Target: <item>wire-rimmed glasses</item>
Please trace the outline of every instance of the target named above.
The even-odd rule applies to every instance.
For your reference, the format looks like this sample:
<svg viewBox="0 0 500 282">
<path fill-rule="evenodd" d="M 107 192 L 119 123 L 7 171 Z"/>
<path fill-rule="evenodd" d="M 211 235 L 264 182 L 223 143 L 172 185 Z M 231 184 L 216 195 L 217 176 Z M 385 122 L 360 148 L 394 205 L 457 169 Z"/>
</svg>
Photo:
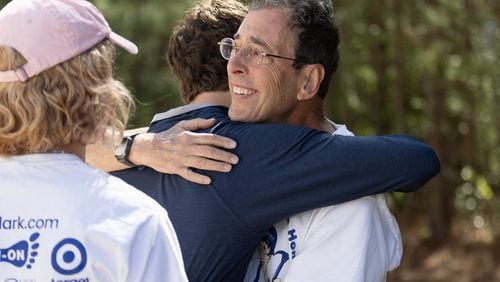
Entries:
<svg viewBox="0 0 500 282">
<path fill-rule="evenodd" d="M 250 62 L 255 65 L 259 65 L 259 64 L 263 63 L 265 57 L 273 57 L 292 61 L 296 61 L 296 59 L 267 53 L 257 46 L 255 46 L 244 48 L 237 47 L 234 39 L 230 38 L 223 38 L 218 44 L 220 47 L 220 53 L 224 59 L 229 60 L 234 54 L 238 53 L 246 60 Z"/>
</svg>

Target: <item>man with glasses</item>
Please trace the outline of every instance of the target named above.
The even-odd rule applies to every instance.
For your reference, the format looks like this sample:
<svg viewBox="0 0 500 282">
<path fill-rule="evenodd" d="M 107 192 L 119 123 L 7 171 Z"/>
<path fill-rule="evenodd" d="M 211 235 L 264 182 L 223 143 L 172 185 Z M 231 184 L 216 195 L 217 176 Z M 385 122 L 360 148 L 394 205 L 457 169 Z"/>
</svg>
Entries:
<svg viewBox="0 0 500 282">
<path fill-rule="evenodd" d="M 261 239 L 273 224 L 303 211 L 348 201 L 368 195 L 397 190 L 407 192 L 416 190 L 439 171 L 439 163 L 432 149 L 412 138 L 404 136 L 360 137 L 331 136 L 332 126 L 322 115 L 315 116 L 309 110 L 318 110 L 303 103 L 304 110 L 288 111 L 298 100 L 290 94 L 299 89 L 298 83 L 308 78 L 310 82 L 297 96 L 304 101 L 316 95 L 318 83 L 325 75 L 321 68 L 311 62 L 302 66 L 303 73 L 274 59 L 263 47 L 249 48 L 245 30 L 238 30 L 235 44 L 227 40 L 220 42 L 221 49 L 230 60 L 228 68 L 233 102 L 228 114 L 239 121 L 280 122 L 309 126 L 316 129 L 288 125 L 239 123 L 229 120 L 226 107 L 230 104 L 224 60 L 220 57 L 217 43 L 221 38 L 234 36 L 246 10 L 236 1 L 204 1 L 187 12 L 183 22 L 176 27 L 171 37 L 167 54 L 168 61 L 179 81 L 182 97 L 190 104 L 156 115 L 150 125 L 150 132 L 160 132 L 171 127 L 179 121 L 194 118 L 216 118 L 217 124 L 208 131 L 237 140 L 238 146 L 232 151 L 240 157 L 240 162 L 228 173 L 207 172 L 213 181 L 208 187 L 186 181 L 178 176 L 163 174 L 148 168 L 134 168 L 114 173 L 161 203 L 168 211 L 179 239 L 188 277 L 192 281 L 242 281 L 249 262 Z M 288 90 L 275 82 L 243 77 L 250 71 L 273 77 L 280 77 L 287 74 L 295 74 Z M 134 158 L 132 162 L 144 164 L 146 160 Z M 253 35 L 250 40 L 265 46 Z M 261 91 L 259 85 L 276 91 Z M 233 48 L 239 45 L 245 47 L 239 52 Z M 310 126 L 309 119 L 319 123 Z M 292 121 L 295 117 L 306 120 Z"/>
<path fill-rule="evenodd" d="M 253 1 L 249 13 L 233 38 L 224 38 L 220 43 L 222 56 L 229 61 L 228 70 L 232 102 L 229 113 L 232 120 L 248 122 L 266 122 L 296 124 L 335 134 L 352 135 L 346 128 L 332 123 L 323 115 L 323 100 L 328 90 L 329 82 L 338 64 L 338 32 L 333 15 L 333 10 L 329 1 Z M 264 238 L 261 252 L 251 261 L 245 281 L 271 281 L 278 280 L 307 281 L 313 279 L 317 281 L 384 281 L 387 272 L 398 266 L 402 255 L 402 243 L 396 221 L 390 213 L 383 195 L 376 195 L 341 204 L 299 214 L 276 224 Z"/>
</svg>

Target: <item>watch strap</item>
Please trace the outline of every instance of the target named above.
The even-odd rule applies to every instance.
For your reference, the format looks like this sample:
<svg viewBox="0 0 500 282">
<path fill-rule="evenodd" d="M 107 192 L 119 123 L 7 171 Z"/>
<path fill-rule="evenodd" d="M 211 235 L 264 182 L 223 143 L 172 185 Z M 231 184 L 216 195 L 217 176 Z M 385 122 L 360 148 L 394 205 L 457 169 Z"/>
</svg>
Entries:
<svg viewBox="0 0 500 282">
<path fill-rule="evenodd" d="M 115 157 L 117 161 L 121 163 L 130 167 L 132 167 L 136 166 L 129 158 L 131 149 L 134 139 L 138 134 L 133 134 L 135 135 L 125 136 L 123 137 L 120 144 L 117 147 L 115 151 Z"/>
</svg>

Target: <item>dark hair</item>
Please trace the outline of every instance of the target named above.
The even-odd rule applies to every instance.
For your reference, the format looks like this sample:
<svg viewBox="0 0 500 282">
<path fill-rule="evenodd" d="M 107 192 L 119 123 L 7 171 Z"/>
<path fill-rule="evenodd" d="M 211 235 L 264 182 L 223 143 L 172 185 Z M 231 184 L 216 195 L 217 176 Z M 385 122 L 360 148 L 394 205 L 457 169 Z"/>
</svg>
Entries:
<svg viewBox="0 0 500 282">
<path fill-rule="evenodd" d="M 233 37 L 237 31 L 247 12 L 243 4 L 234 0 L 203 0 L 186 12 L 184 19 L 175 27 L 170 39 L 166 56 L 171 69 L 178 79 L 181 97 L 187 103 L 191 102 L 200 92 L 211 91 L 228 91 L 227 62 L 220 54 L 217 42 L 226 37 Z"/>
<path fill-rule="evenodd" d="M 337 68 L 339 60 L 339 31 L 333 11 L 333 6 L 330 0 L 253 0 L 250 5 L 250 10 L 256 10 L 262 8 L 276 8 L 285 9 L 288 13 L 288 23 L 291 28 L 298 28 L 302 30 L 299 35 L 295 53 L 296 60 L 294 67 L 298 69 L 305 64 L 322 64 L 325 69 L 325 76 L 319 88 L 318 95 L 322 98 L 326 96 L 333 75 Z"/>
<path fill-rule="evenodd" d="M 269 246 L 271 255 L 272 254 L 274 254 L 278 236 L 277 237 L 277 232 L 275 228 L 276 227 L 271 227 L 265 235 L 261 238 L 261 242 L 263 242 L 267 244 Z"/>
</svg>

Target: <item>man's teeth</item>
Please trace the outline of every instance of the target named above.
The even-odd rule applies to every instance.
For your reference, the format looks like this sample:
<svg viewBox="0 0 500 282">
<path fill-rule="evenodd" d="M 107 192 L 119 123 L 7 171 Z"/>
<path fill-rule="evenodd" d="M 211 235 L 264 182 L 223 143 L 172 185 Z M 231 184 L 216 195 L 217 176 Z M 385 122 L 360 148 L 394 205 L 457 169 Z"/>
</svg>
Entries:
<svg viewBox="0 0 500 282">
<path fill-rule="evenodd" d="M 256 92 L 248 89 L 237 87 L 233 87 L 233 92 L 237 95 L 250 95 L 255 93 Z"/>
</svg>

